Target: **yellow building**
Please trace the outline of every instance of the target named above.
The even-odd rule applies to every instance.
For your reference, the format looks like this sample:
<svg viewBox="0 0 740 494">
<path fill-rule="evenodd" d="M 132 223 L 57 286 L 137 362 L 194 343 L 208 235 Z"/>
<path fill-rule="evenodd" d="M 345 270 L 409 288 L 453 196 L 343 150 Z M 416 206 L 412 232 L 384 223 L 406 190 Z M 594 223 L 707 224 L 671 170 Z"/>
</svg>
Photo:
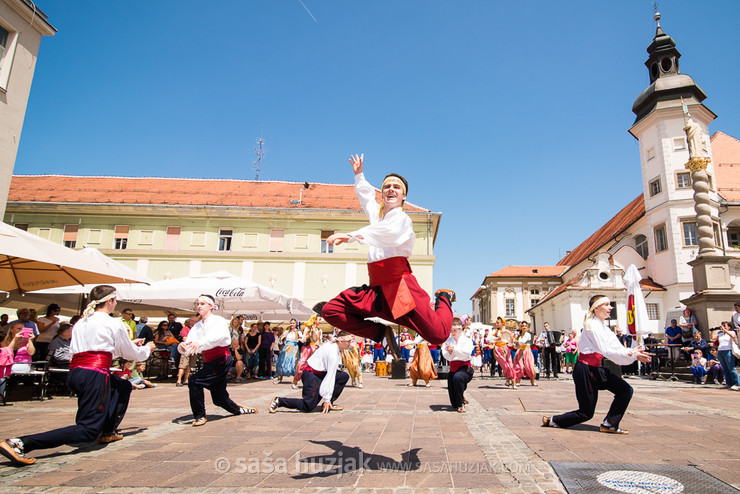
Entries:
<svg viewBox="0 0 740 494">
<path fill-rule="evenodd" d="M 332 297 L 344 288 L 367 283 L 367 248 L 357 243 L 328 247 L 325 241 L 331 233 L 353 231 L 369 223 L 355 195 L 353 185 L 339 185 L 265 181 L 59 176 L 13 176 L 4 221 L 45 238 L 75 248 L 92 247 L 156 280 L 174 278 L 223 270 L 301 299 L 309 306 Z M 431 293 L 433 284 L 434 246 L 441 215 L 407 202 L 404 207 L 412 220 L 417 240 L 410 264 L 422 287 Z"/>
</svg>

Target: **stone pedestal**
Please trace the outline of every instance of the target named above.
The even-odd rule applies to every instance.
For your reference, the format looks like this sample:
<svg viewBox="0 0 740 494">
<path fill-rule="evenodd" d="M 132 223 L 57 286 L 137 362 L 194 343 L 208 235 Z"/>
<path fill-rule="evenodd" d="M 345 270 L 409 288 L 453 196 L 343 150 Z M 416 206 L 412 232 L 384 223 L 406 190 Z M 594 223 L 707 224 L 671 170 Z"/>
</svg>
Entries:
<svg viewBox="0 0 740 494">
<path fill-rule="evenodd" d="M 718 255 L 707 255 L 698 257 L 688 263 L 692 267 L 693 283 L 695 293 L 690 297 L 680 301 L 691 309 L 696 317 L 704 338 L 709 339 L 709 329 L 719 326 L 721 322 L 730 320 L 733 310 L 733 304 L 740 301 L 740 294 L 733 290 L 731 282 L 728 262 L 731 257 Z"/>
</svg>

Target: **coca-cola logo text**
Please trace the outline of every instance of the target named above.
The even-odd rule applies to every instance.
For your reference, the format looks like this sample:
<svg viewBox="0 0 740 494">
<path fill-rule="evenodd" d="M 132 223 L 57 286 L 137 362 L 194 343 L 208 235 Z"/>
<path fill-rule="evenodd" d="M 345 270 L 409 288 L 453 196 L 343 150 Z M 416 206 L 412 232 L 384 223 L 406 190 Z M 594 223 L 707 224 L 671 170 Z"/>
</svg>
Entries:
<svg viewBox="0 0 740 494">
<path fill-rule="evenodd" d="M 241 297 L 245 295 L 246 289 L 245 287 L 234 287 L 232 288 L 222 288 L 218 289 L 215 293 L 215 297 L 218 298 L 237 297 Z"/>
</svg>

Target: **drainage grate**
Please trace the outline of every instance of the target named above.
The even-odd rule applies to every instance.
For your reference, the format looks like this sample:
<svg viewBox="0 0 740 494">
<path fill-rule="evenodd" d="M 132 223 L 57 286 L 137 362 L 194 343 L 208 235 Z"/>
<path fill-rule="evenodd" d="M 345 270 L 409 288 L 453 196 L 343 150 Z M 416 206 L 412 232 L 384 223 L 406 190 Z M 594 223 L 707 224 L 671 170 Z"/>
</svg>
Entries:
<svg viewBox="0 0 740 494">
<path fill-rule="evenodd" d="M 673 494 L 738 493 L 737 489 L 692 466 L 615 464 L 550 462 L 569 494 L 613 493 L 617 492 L 633 494 Z"/>
</svg>

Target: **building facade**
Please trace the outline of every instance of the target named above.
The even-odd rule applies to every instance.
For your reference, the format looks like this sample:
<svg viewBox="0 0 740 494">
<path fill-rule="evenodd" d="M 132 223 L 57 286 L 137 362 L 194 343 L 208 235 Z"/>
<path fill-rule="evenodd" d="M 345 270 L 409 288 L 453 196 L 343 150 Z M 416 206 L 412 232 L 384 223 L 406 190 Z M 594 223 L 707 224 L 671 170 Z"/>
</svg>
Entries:
<svg viewBox="0 0 740 494">
<path fill-rule="evenodd" d="M 668 314 L 680 314 L 681 301 L 694 293 L 691 266 L 687 263 L 696 258 L 698 251 L 697 225 L 690 171 L 684 166 L 690 159 L 685 129 L 688 114 L 703 130 L 702 151 L 713 160 L 708 166 L 710 207 L 716 249 L 730 256 L 730 271 L 733 285 L 737 286 L 740 261 L 740 214 L 740 194 L 736 185 L 740 180 L 740 141 L 718 131 L 709 139 L 709 124 L 717 116 L 703 104 L 706 95 L 691 77 L 679 71 L 680 54 L 673 39 L 658 24 L 654 38 L 648 47 L 648 60 L 644 63 L 648 69 L 650 85 L 638 96 L 632 108 L 636 118 L 629 131 L 638 140 L 643 192 L 588 238 L 551 268 L 563 268 L 556 286 L 541 296 L 539 302 L 526 309 L 539 332 L 545 320 L 559 330 L 579 329 L 582 325 L 590 297 L 597 293 L 607 294 L 616 304 L 611 320 L 612 326 L 627 327 L 626 289 L 623 277 L 628 265 L 635 264 L 643 279 L 641 283 L 646 300 L 651 332 L 663 333 Z M 484 305 L 485 290 L 479 290 L 475 296 Z M 501 316 L 507 310 L 498 303 L 493 305 Z M 727 307 L 728 317 L 733 307 Z M 709 328 L 699 328 L 707 334 Z"/>
<path fill-rule="evenodd" d="M 357 242 L 329 247 L 325 241 L 332 233 L 354 231 L 368 224 L 367 217 L 361 209 L 352 185 L 341 185 L 262 181 L 60 176 L 13 176 L 4 222 L 72 248 L 93 247 L 156 281 L 223 270 L 303 300 L 308 307 L 332 297 L 345 288 L 367 283 L 367 248 Z M 412 219 L 416 240 L 411 266 L 422 287 L 431 292 L 433 286 L 434 246 L 441 215 L 407 202 L 403 207 Z"/>
<path fill-rule="evenodd" d="M 37 58 L 42 37 L 54 35 L 57 30 L 47 21 L 47 17 L 31 0 L 0 0 L 0 216 L 4 213 L 6 202 L 14 167 Z"/>
</svg>

